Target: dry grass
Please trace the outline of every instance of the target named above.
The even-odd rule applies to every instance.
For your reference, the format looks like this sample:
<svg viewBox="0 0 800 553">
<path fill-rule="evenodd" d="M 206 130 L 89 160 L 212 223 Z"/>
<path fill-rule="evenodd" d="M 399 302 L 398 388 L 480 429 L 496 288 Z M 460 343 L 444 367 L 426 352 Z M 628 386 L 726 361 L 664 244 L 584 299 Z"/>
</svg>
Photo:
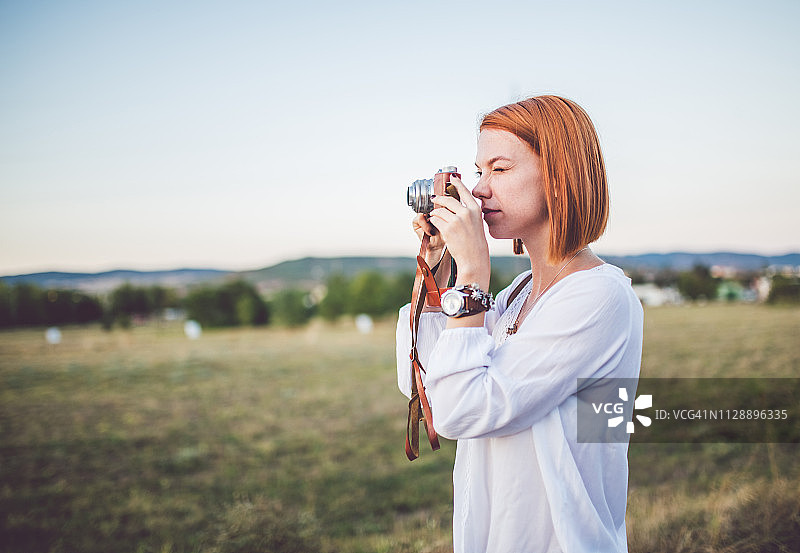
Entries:
<svg viewBox="0 0 800 553">
<path fill-rule="evenodd" d="M 700 445 L 678 444 L 632 444 L 630 451 L 630 484 L 627 522 L 630 552 L 710 552 L 723 553 L 800 551 L 800 447 L 795 444 L 737 444 L 714 443 Z M 709 305 L 651 309 L 646 311 L 642 377 L 800 377 L 800 308 L 774 308 L 756 305 L 707 304 Z"/>
<path fill-rule="evenodd" d="M 796 474 L 791 478 L 760 478 L 744 479 L 739 475 L 724 475 L 712 490 L 702 493 L 695 493 L 690 489 L 672 484 L 632 489 L 629 496 L 628 534 L 630 551 L 699 552 L 734 553 L 743 552 L 794 552 L 800 550 L 800 483 Z"/>
<path fill-rule="evenodd" d="M 761 305 L 713 303 L 701 306 L 693 305 L 647 309 L 645 317 L 645 335 L 641 377 L 800 377 L 800 309 L 793 307 L 769 307 Z"/>
<path fill-rule="evenodd" d="M 179 326 L 156 326 L 106 333 L 94 328 L 64 328 L 62 345 L 46 346 L 42 330 L 0 332 L 0 551 L 139 551 L 168 552 L 215 551 L 444 552 L 450 549 L 452 443 L 410 464 L 402 454 L 406 402 L 396 389 L 394 369 L 394 327 L 390 320 L 365 337 L 347 323 L 331 326 L 315 323 L 302 330 L 258 329 L 210 331 L 195 343 L 185 339 Z M 790 446 L 719 444 L 634 444 L 630 451 L 631 471 L 628 521 L 631 551 L 693 551 L 697 552 L 798 551 L 800 478 L 797 449 Z M 712 305 L 647 310 L 643 376 L 800 376 L 800 309 L 747 306 Z"/>
</svg>

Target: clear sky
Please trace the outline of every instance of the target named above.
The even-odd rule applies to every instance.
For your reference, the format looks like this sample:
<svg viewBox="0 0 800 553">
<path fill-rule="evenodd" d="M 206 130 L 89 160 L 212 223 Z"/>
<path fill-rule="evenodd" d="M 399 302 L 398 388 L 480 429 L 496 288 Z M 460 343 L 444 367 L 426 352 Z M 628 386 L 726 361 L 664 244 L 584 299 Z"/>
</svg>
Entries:
<svg viewBox="0 0 800 553">
<path fill-rule="evenodd" d="M 478 117 L 496 107 L 534 94 L 555 93 L 574 99 L 588 111 L 600 134 L 611 185 L 612 219 L 606 235 L 594 249 L 599 253 L 732 250 L 771 254 L 800 250 L 800 32 L 800 2 L 434 2 L 316 2 L 12 1 L 0 1 L 0 275 L 49 270 L 161 269 L 183 267 L 256 268 L 307 255 L 413 255 L 417 251 L 404 191 L 413 179 L 430 178 L 441 165 L 457 164 L 472 187 Z M 509 242 L 492 242 L 493 253 L 511 253 Z"/>
</svg>

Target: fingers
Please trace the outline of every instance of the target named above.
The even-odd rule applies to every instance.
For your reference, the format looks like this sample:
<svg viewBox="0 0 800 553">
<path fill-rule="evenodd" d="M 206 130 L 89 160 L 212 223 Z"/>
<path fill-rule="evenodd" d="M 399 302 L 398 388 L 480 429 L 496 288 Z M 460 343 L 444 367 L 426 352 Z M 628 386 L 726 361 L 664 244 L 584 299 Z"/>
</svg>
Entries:
<svg viewBox="0 0 800 553">
<path fill-rule="evenodd" d="M 468 210 L 457 200 L 449 196 L 433 196 L 431 199 L 435 207 L 429 214 L 430 222 L 439 229 L 444 228 L 443 225 L 454 223 L 461 217 L 468 218 L 469 214 Z"/>
<path fill-rule="evenodd" d="M 444 207 L 435 208 L 430 214 L 430 221 L 438 230 L 447 234 L 446 229 L 453 225 L 461 226 L 473 224 L 477 221 L 480 221 L 480 217 L 476 217 L 474 213 L 467 209 L 463 206 L 459 205 L 455 211 Z"/>
<path fill-rule="evenodd" d="M 457 213 L 464 212 L 465 208 L 459 201 L 452 197 L 448 196 L 432 196 L 431 201 L 435 208 L 432 210 L 431 215 L 438 210 L 442 210 Z"/>
<path fill-rule="evenodd" d="M 434 225 L 443 222 L 451 223 L 460 218 L 464 218 L 467 220 L 478 218 L 482 220 L 480 206 L 459 178 L 451 176 L 450 183 L 455 186 L 462 200 L 460 201 L 448 195 L 440 195 L 432 196 L 431 200 L 435 207 L 430 214 Z"/>
<path fill-rule="evenodd" d="M 450 182 L 455 185 L 457 189 L 463 205 L 469 208 L 474 204 L 477 206 L 477 202 L 473 196 L 470 190 L 466 188 L 460 178 L 451 175 Z"/>
<path fill-rule="evenodd" d="M 450 182 L 456 189 L 462 201 L 448 195 L 438 195 L 430 197 L 435 208 L 427 215 L 419 214 L 414 218 L 412 226 L 419 237 L 423 237 L 423 233 L 436 238 L 436 242 L 443 245 L 446 241 L 449 247 L 452 240 L 466 244 L 484 241 L 481 208 L 470 192 L 459 178 L 451 176 Z"/>
<path fill-rule="evenodd" d="M 430 236 L 435 236 L 438 232 L 436 228 L 429 220 L 428 216 L 424 214 L 418 214 L 412 222 L 412 227 L 415 231 L 420 230 L 426 234 Z"/>
<path fill-rule="evenodd" d="M 451 177 L 451 184 L 455 186 L 461 199 L 460 201 L 449 195 L 440 195 L 432 196 L 431 200 L 434 205 L 446 208 L 454 213 L 458 213 L 464 209 L 471 211 L 479 209 L 478 203 L 472 196 L 469 190 L 466 188 L 461 180 L 455 177 Z"/>
<path fill-rule="evenodd" d="M 454 222 L 457 218 L 456 214 L 449 210 L 445 208 L 435 208 L 430 214 L 431 223 L 436 226 L 440 226 L 444 223 L 449 223 Z"/>
</svg>

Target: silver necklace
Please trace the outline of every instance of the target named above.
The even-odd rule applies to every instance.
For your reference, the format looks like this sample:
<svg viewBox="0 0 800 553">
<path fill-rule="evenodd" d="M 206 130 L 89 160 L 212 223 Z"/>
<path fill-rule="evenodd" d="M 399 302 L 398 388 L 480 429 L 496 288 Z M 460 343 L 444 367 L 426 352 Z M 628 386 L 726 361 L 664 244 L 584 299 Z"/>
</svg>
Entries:
<svg viewBox="0 0 800 553">
<path fill-rule="evenodd" d="M 521 309 L 511 326 L 507 327 L 506 332 L 508 336 L 514 334 L 519 330 L 520 320 L 531 311 L 540 298 L 553 284 L 566 267 L 584 250 L 588 249 L 588 245 L 575 253 L 559 270 L 553 278 L 544 289 L 540 291 L 534 299 L 526 309 Z"/>
</svg>

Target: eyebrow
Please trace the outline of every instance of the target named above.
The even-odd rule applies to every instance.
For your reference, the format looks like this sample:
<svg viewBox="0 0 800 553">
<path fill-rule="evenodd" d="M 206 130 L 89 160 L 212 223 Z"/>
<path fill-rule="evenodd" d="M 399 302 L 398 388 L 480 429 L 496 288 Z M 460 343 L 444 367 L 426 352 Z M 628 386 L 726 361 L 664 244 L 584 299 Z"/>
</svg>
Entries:
<svg viewBox="0 0 800 553">
<path fill-rule="evenodd" d="M 502 160 L 508 161 L 512 161 L 512 160 L 506 157 L 502 156 L 496 156 L 492 158 L 485 164 L 488 166 L 490 166 L 496 162 Z M 480 167 L 476 161 L 475 166 L 480 169 Z"/>
</svg>

